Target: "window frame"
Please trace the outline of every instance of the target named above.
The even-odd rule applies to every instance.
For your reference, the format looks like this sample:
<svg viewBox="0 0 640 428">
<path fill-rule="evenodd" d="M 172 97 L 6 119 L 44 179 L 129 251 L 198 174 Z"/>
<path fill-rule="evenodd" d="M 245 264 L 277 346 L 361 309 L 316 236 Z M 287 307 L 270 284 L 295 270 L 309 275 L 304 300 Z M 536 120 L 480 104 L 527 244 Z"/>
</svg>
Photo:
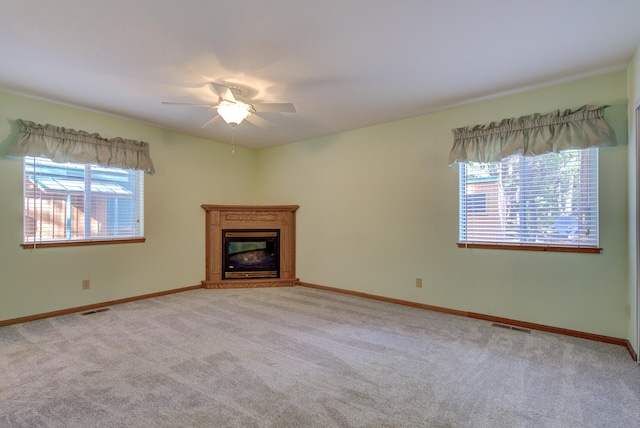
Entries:
<svg viewBox="0 0 640 428">
<path fill-rule="evenodd" d="M 597 236 L 595 245 L 573 245 L 557 244 L 549 242 L 540 243 L 518 242 L 504 242 L 499 239 L 483 241 L 479 240 L 467 240 L 464 235 L 469 222 L 470 206 L 467 199 L 464 214 L 463 212 L 463 198 L 469 197 L 468 186 L 469 182 L 466 175 L 467 167 L 465 163 L 459 163 L 459 178 L 458 189 L 459 193 L 458 238 L 457 247 L 462 248 L 493 249 L 559 252 L 594 253 L 601 253 L 602 249 L 599 243 L 599 206 L 598 189 L 599 185 L 597 177 L 599 169 L 598 160 L 598 148 L 583 149 L 584 150 L 592 150 L 589 154 L 589 161 L 595 164 L 590 166 L 595 169 L 595 183 L 590 184 L 595 187 L 595 218 Z M 471 213 L 476 216 L 483 216 L 489 214 L 483 213 Z"/>
<path fill-rule="evenodd" d="M 133 203 L 135 207 L 136 221 L 139 225 L 136 230 L 140 229 L 138 233 L 121 236 L 112 236 L 98 235 L 93 238 L 62 238 L 43 240 L 36 240 L 34 231 L 33 241 L 28 241 L 27 210 L 28 198 L 32 197 L 34 201 L 33 194 L 29 195 L 27 188 L 27 166 L 35 167 L 38 158 L 48 162 L 57 163 L 45 157 L 26 156 L 23 160 L 23 208 L 22 219 L 23 223 L 21 248 L 28 249 L 58 247 L 98 245 L 128 243 L 141 243 L 146 241 L 144 234 L 144 175 L 143 171 L 125 169 L 114 167 L 103 167 L 98 165 L 73 162 L 58 163 L 64 169 L 66 164 L 84 168 L 84 176 L 82 180 L 82 197 L 85 198 L 87 192 L 86 188 L 86 179 L 95 171 L 100 169 L 109 170 L 119 170 L 126 171 L 130 174 L 135 174 L 135 182 L 132 186 L 135 194 Z M 86 237 L 86 223 L 82 228 L 83 233 Z M 91 189 L 88 193 L 92 195 L 94 193 Z"/>
</svg>

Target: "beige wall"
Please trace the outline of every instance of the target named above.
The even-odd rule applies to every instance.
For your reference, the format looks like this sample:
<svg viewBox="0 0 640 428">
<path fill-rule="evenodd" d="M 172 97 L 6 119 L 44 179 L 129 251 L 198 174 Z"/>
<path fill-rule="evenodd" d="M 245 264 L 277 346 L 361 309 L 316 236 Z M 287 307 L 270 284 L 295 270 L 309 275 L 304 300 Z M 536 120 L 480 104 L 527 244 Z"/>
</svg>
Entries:
<svg viewBox="0 0 640 428">
<path fill-rule="evenodd" d="M 627 338 L 628 253 L 627 186 L 627 103 L 625 71 L 473 104 L 409 119 L 260 151 L 258 160 L 260 181 L 257 193 L 262 203 L 295 203 L 301 206 L 298 212 L 298 275 L 302 281 L 455 309 L 469 311 L 622 338 Z M 452 142 L 451 128 L 486 123 L 504 118 L 568 108 L 577 108 L 585 104 L 610 104 L 605 116 L 618 135 L 619 146 L 600 150 L 600 221 L 602 254 L 590 254 L 458 249 L 456 245 L 458 230 L 458 167 L 446 165 Z M 415 288 L 415 280 L 423 277 L 423 289 Z"/>
<path fill-rule="evenodd" d="M 627 89 L 625 72 L 621 72 L 474 104 L 413 118 L 255 152 L 240 149 L 232 156 L 228 145 L 189 137 L 130 122 L 6 94 L 0 94 L 0 150 L 15 135 L 18 118 L 101 133 L 104 137 L 118 136 L 149 141 L 158 174 L 145 177 L 146 243 L 139 244 L 24 250 L 20 247 L 22 222 L 22 162 L 0 157 L 0 320 L 19 317 L 198 284 L 204 277 L 203 203 L 228 204 L 240 203 L 298 204 L 297 272 L 302 281 L 451 308 L 476 312 L 622 338 L 628 337 L 629 260 L 627 191 Z M 453 128 L 561 108 L 576 108 L 588 103 L 613 105 L 605 113 L 620 139 L 618 147 L 600 150 L 601 255 L 458 249 L 455 244 L 457 239 L 458 167 L 447 165 Z M 91 278 L 92 290 L 81 291 L 81 279 Z M 415 288 L 416 277 L 424 278 L 423 289 Z"/>
<path fill-rule="evenodd" d="M 638 277 L 638 232 L 637 228 L 638 220 L 638 200 L 637 196 L 639 179 L 637 158 L 638 130 L 635 111 L 640 105 L 640 46 L 638 46 L 627 72 L 629 106 L 628 107 L 629 129 L 629 233 L 630 239 L 629 254 L 629 283 L 628 296 L 629 306 L 628 337 L 637 354 L 640 354 L 640 347 L 638 311 L 638 287 L 637 283 Z"/>
<path fill-rule="evenodd" d="M 149 142 L 153 160 L 157 171 L 156 175 L 145 175 L 145 227 L 146 243 L 24 250 L 20 247 L 22 228 L 22 161 L 0 157 L 0 292 L 0 320 L 9 319 L 199 284 L 205 275 L 204 242 L 204 212 L 199 206 L 204 203 L 253 203 L 256 153 L 238 148 L 232 156 L 229 145 L 194 138 L 122 120 L 7 94 L 0 92 L 0 150 L 5 149 L 7 144 L 18 131 L 15 120 L 19 118 L 98 133 L 108 138 L 117 136 Z M 81 290 L 82 279 L 91 279 L 91 290 Z"/>
</svg>

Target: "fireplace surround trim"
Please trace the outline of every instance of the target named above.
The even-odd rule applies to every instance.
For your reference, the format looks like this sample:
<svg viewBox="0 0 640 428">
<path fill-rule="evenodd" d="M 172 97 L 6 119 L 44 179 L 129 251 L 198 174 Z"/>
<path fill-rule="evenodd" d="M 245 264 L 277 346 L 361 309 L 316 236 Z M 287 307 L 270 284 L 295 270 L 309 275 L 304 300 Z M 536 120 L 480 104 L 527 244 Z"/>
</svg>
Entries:
<svg viewBox="0 0 640 428">
<path fill-rule="evenodd" d="M 299 205 L 220 205 L 204 204 L 200 206 L 205 210 L 206 254 L 206 279 L 201 282 L 205 288 L 244 288 L 290 286 L 297 285 L 299 280 L 296 276 L 295 269 L 295 215 Z M 280 278 L 273 278 L 223 279 L 223 237 L 221 231 L 225 229 L 278 229 L 280 234 Z"/>
</svg>

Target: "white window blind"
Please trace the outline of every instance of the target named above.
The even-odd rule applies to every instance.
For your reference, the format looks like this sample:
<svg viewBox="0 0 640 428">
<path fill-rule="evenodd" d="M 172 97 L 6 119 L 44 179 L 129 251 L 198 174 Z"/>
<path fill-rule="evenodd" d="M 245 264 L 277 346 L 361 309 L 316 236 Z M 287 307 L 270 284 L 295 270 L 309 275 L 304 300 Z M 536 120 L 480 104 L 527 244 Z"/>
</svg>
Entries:
<svg viewBox="0 0 640 428">
<path fill-rule="evenodd" d="M 598 247 L 598 148 L 571 150 L 535 156 L 512 155 L 500 161 L 483 163 L 460 163 L 459 226 L 459 241 L 463 244 L 491 244 L 578 247 Z"/>
<path fill-rule="evenodd" d="M 33 157 L 24 157 L 24 244 L 30 244 L 73 241 L 112 240 L 123 239 L 142 238 L 144 233 L 143 222 L 143 171 L 74 163 L 57 163 L 45 158 Z"/>
</svg>

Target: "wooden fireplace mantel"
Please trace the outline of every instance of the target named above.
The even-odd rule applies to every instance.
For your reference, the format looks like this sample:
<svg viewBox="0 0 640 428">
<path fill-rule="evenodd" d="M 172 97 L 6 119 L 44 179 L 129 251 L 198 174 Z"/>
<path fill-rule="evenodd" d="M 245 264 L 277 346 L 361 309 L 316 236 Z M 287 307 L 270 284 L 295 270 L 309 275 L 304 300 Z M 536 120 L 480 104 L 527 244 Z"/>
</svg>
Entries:
<svg viewBox="0 0 640 428">
<path fill-rule="evenodd" d="M 202 208 L 206 211 L 206 279 L 202 281 L 203 287 L 212 289 L 229 288 L 241 288 L 291 286 L 297 285 L 298 281 L 295 271 L 295 214 L 299 205 L 217 205 L 203 204 Z M 221 232 L 226 229 L 280 229 L 280 278 L 223 279 L 222 253 L 223 240 Z"/>
</svg>

